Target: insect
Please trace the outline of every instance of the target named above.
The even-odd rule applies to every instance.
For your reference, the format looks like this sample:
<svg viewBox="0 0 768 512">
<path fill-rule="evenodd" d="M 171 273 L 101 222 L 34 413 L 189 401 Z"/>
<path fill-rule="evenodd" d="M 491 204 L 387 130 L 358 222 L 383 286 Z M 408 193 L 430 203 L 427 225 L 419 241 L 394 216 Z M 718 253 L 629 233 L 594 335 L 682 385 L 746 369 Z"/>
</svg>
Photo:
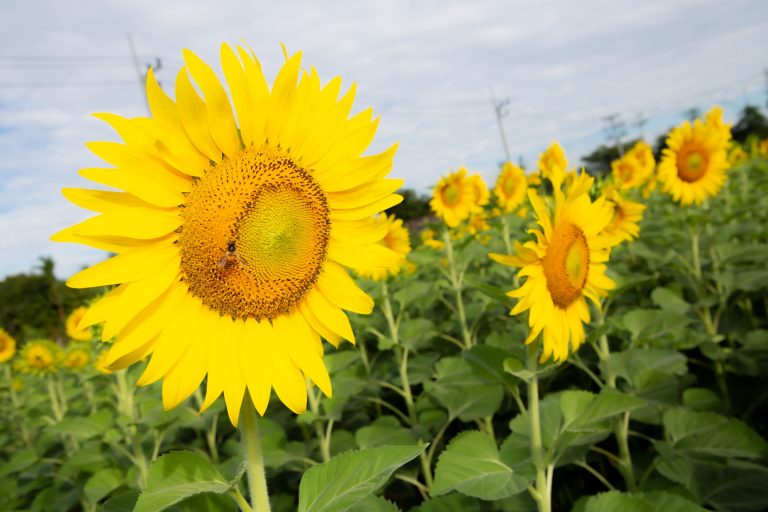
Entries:
<svg viewBox="0 0 768 512">
<path fill-rule="evenodd" d="M 231 240 L 228 241 L 224 256 L 218 261 L 218 267 L 222 270 L 230 270 L 238 264 L 245 266 L 247 266 L 247 261 L 237 253 L 235 241 Z"/>
</svg>

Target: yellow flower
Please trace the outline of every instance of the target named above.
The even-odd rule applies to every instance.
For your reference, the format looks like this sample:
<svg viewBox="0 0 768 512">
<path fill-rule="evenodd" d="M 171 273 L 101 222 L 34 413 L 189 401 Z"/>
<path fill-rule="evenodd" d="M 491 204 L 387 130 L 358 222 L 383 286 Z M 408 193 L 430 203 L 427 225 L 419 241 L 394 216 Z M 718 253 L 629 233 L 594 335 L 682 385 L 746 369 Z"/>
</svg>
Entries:
<svg viewBox="0 0 768 512">
<path fill-rule="evenodd" d="M 717 116 L 712 116 L 706 123 L 698 119 L 692 124 L 686 121 L 671 131 L 667 139 L 667 147 L 663 151 L 663 155 L 658 171 L 659 180 L 662 182 L 664 191 L 672 195 L 674 199 L 683 205 L 700 204 L 705 198 L 717 195 L 726 178 L 725 172 L 728 168 L 727 151 L 730 135 L 729 127 L 720 123 Z"/>
<path fill-rule="evenodd" d="M 638 158 L 638 154 L 642 154 L 642 151 L 635 151 L 631 150 L 617 160 L 613 161 L 611 165 L 613 181 L 621 190 L 625 190 L 642 186 L 646 181 L 653 168 L 649 169 L 647 155 L 643 157 L 642 161 Z M 653 158 L 652 153 L 650 158 Z"/>
<path fill-rule="evenodd" d="M 55 373 L 61 358 L 61 348 L 50 340 L 38 339 L 26 343 L 21 350 L 21 362 L 19 370 L 25 373 L 38 374 Z"/>
<path fill-rule="evenodd" d="M 66 321 L 66 333 L 69 338 L 76 341 L 90 341 L 92 338 L 91 328 L 79 329 L 78 327 L 87 310 L 87 308 L 83 306 L 75 309 L 68 317 Z"/>
<path fill-rule="evenodd" d="M 604 229 L 603 234 L 610 237 L 617 237 L 623 241 L 630 241 L 639 235 L 639 224 L 643 217 L 643 213 L 646 207 L 643 204 L 631 201 L 622 197 L 620 193 L 612 187 L 605 191 L 605 196 L 613 210 L 613 215 L 611 221 Z"/>
<path fill-rule="evenodd" d="M 553 141 L 550 145 L 540 156 L 538 163 L 538 167 L 542 177 L 550 179 L 550 177 L 557 168 L 564 172 L 566 171 L 568 164 L 564 151 L 557 141 Z"/>
<path fill-rule="evenodd" d="M 487 231 L 490 228 L 487 222 L 486 217 L 483 213 L 477 213 L 471 215 L 467 224 L 466 231 L 471 235 L 475 235 L 481 232 Z"/>
<path fill-rule="evenodd" d="M 437 216 L 443 219 L 448 226 L 455 227 L 472 213 L 480 210 L 476 199 L 475 180 L 467 177 L 467 169 L 463 168 L 442 178 L 433 190 L 433 196 L 430 202 L 430 206 Z"/>
<path fill-rule="evenodd" d="M 525 200 L 525 196 L 528 185 L 525 174 L 523 169 L 507 161 L 504 165 L 501 172 L 498 177 L 493 191 L 499 206 L 506 212 L 512 212 Z"/>
<path fill-rule="evenodd" d="M 640 175 L 645 182 L 647 180 L 653 175 L 656 164 L 651 146 L 641 139 L 627 152 L 634 156 L 639 165 L 640 171 Z"/>
<path fill-rule="evenodd" d="M 108 353 L 107 349 L 103 351 L 101 351 L 94 361 L 94 367 L 100 372 L 104 374 L 111 374 L 112 372 L 107 366 L 106 364 Z"/>
<path fill-rule="evenodd" d="M 3 363 L 11 359 L 14 355 L 16 351 L 16 342 L 14 338 L 9 335 L 6 331 L 0 328 L 0 363 Z"/>
<path fill-rule="evenodd" d="M 91 360 L 90 352 L 86 348 L 78 347 L 72 347 L 64 353 L 61 366 L 74 370 L 79 370 L 85 368 Z"/>
<path fill-rule="evenodd" d="M 53 240 L 77 242 L 115 252 L 119 255 L 76 274 L 67 283 L 74 288 L 119 285 L 89 309 L 80 327 L 104 322 L 102 339 L 116 338 L 105 361 L 112 371 L 152 356 L 138 384 L 147 385 L 162 379 L 162 402 L 167 410 L 182 402 L 206 379 L 205 411 L 223 393 L 230 421 L 236 425 L 246 389 L 259 414 L 264 414 L 273 388 L 280 401 L 297 414 L 306 409 L 308 379 L 331 397 L 331 383 L 324 363 L 321 336 L 333 344 L 356 340 L 345 310 L 368 315 L 374 301 L 355 284 L 345 268 L 388 268 L 400 262 L 400 255 L 377 243 L 387 231 L 376 225 L 373 216 L 403 200 L 395 192 L 403 180 L 387 179 L 396 147 L 370 156 L 363 156 L 379 125 L 370 108 L 350 117 L 355 94 L 354 86 L 340 95 L 341 80 L 338 76 L 323 86 L 314 67 L 302 68 L 301 53 L 288 56 L 270 89 L 256 57 L 246 48 L 221 46 L 222 67 L 229 95 L 211 67 L 190 51 L 184 50 L 185 65 L 176 77 L 176 101 L 164 94 L 150 70 L 146 81 L 151 118 L 125 118 L 110 114 L 97 115 L 113 127 L 126 143 L 90 142 L 89 148 L 114 167 L 81 170 L 83 177 L 123 191 L 65 189 L 64 195 L 78 205 L 102 213 L 55 235 Z"/>
<path fill-rule="evenodd" d="M 543 332 L 542 362 L 552 356 L 557 361 L 565 361 L 570 351 L 576 351 L 585 338 L 583 323 L 589 322 L 590 314 L 586 298 L 594 302 L 599 309 L 599 299 L 616 285 L 605 273 L 610 247 L 618 241 L 601 233 L 611 218 L 611 207 L 602 197 L 593 202 L 587 193 L 565 195 L 560 188 L 565 177 L 562 168 L 553 166 L 551 176 L 555 198 L 553 213 L 535 190 L 529 190 L 528 196 L 541 229 L 531 229 L 537 240 L 524 243 L 515 242 L 516 255 L 491 254 L 492 259 L 503 264 L 521 268 L 517 275 L 526 280 L 520 288 L 511 291 L 507 294 L 520 300 L 509 314 L 515 315 L 528 311 L 530 331 L 525 343 L 531 343 Z"/>
<path fill-rule="evenodd" d="M 729 166 L 735 166 L 747 161 L 748 157 L 747 153 L 745 152 L 739 144 L 732 142 L 729 149 L 728 154 L 728 158 Z"/>
<path fill-rule="evenodd" d="M 436 238 L 436 234 L 434 230 L 430 229 L 426 229 L 421 232 L 421 239 L 423 244 L 433 249 L 442 251 L 445 247 L 445 245 L 443 241 Z"/>
<path fill-rule="evenodd" d="M 705 117 L 705 124 L 708 126 L 719 135 L 721 143 L 727 146 L 731 139 L 730 125 L 726 124 L 723 119 L 723 115 L 724 113 L 722 108 L 718 106 L 713 106 Z"/>
<path fill-rule="evenodd" d="M 540 171 L 534 171 L 526 176 L 527 186 L 536 188 L 540 186 L 542 182 L 542 176 Z"/>
<path fill-rule="evenodd" d="M 481 175 L 477 174 L 473 174 L 467 178 L 472 185 L 475 206 L 481 207 L 488 204 L 490 197 L 490 193 L 486 184 Z"/>
<path fill-rule="evenodd" d="M 356 272 L 361 276 L 370 278 L 376 281 L 384 279 L 390 275 L 397 275 L 406 262 L 406 256 L 411 252 L 409 230 L 403 225 L 403 221 L 394 217 L 394 215 L 381 215 L 376 220 L 377 224 L 385 227 L 386 233 L 379 243 L 402 257 L 397 264 L 390 268 L 376 268 L 360 269 Z"/>
</svg>

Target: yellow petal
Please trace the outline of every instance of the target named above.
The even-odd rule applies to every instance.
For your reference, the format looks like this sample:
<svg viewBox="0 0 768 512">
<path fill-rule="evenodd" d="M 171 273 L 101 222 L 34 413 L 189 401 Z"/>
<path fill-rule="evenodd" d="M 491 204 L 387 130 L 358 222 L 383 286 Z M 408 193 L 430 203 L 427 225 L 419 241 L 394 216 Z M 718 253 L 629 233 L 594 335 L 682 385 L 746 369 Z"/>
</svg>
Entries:
<svg viewBox="0 0 768 512">
<path fill-rule="evenodd" d="M 249 95 L 253 111 L 252 122 L 253 144 L 260 145 L 264 143 L 266 139 L 266 129 L 268 117 L 270 97 L 269 89 L 258 60 L 252 52 L 250 56 L 243 48 L 238 46 L 238 54 L 243 62 Z"/>
<path fill-rule="evenodd" d="M 335 209 L 347 209 L 362 208 L 385 198 L 397 190 L 404 184 L 404 180 L 400 179 L 380 179 L 343 192 L 335 193 L 328 193 L 329 204 Z"/>
<path fill-rule="evenodd" d="M 212 333 L 213 323 L 201 320 L 199 327 L 192 337 L 186 349 L 174 367 L 163 377 L 162 392 L 163 405 L 166 410 L 173 408 L 188 398 L 200 385 L 207 372 L 207 359 L 209 340 Z"/>
<path fill-rule="evenodd" d="M 187 68 L 204 95 L 208 121 L 212 138 L 216 144 L 225 155 L 231 157 L 239 150 L 241 146 L 232 110 L 226 92 L 221 84 L 212 68 L 191 51 L 184 49 L 183 54 Z"/>
<path fill-rule="evenodd" d="M 338 348 L 342 338 L 324 325 L 323 323 L 318 320 L 305 300 L 299 304 L 299 309 L 301 313 L 310 326 L 321 336 L 335 347 Z"/>
<path fill-rule="evenodd" d="M 186 69 L 182 68 L 177 75 L 176 86 L 177 107 L 185 132 L 196 148 L 211 161 L 219 162 L 222 156 L 220 150 L 211 136 L 206 105 L 196 92 L 189 79 Z"/>
<path fill-rule="evenodd" d="M 374 303 L 372 299 L 356 285 L 343 268 L 337 264 L 328 260 L 325 264 L 317 282 L 317 287 L 330 302 L 338 307 L 357 313 L 364 314 L 370 314 L 373 309 Z"/>
<path fill-rule="evenodd" d="M 240 351 L 238 359 L 243 374 L 253 403 L 257 411 L 263 416 L 269 402 L 273 378 L 272 373 L 272 358 L 270 344 L 274 341 L 268 337 L 269 333 L 267 329 L 271 329 L 266 322 L 260 323 L 253 319 L 248 319 L 245 323 L 243 334 L 240 341 Z"/>
<path fill-rule="evenodd" d="M 306 296 L 307 306 L 311 309 L 314 316 L 330 330 L 352 343 L 355 343 L 354 335 L 348 319 L 345 313 L 339 308 L 330 303 L 317 289 L 312 289 Z"/>
<path fill-rule="evenodd" d="M 351 221 L 345 221 L 337 220 L 332 223 L 331 228 L 331 237 L 342 243 L 348 243 L 353 242 L 363 244 L 371 244 L 379 241 L 386 235 L 388 228 L 385 223 L 377 222 L 372 217 L 364 219 Z"/>
<path fill-rule="evenodd" d="M 271 343 L 273 371 L 273 386 L 278 397 L 290 410 L 297 414 L 301 414 L 306 410 L 307 392 L 306 381 L 303 374 L 296 364 L 292 361 L 284 349 L 280 344 L 281 342 L 274 331 L 274 326 L 268 326 L 267 329 L 273 331 L 270 335 Z"/>
<path fill-rule="evenodd" d="M 221 45 L 220 54 L 224 74 L 231 93 L 243 144 L 247 147 L 252 145 L 254 141 L 253 135 L 254 121 L 254 110 L 246 79 L 246 74 L 240 61 L 230 46 L 225 43 Z"/>
<path fill-rule="evenodd" d="M 86 237 L 110 236 L 118 233 L 123 237 L 146 240 L 162 237 L 176 230 L 181 224 L 181 218 L 177 212 L 168 212 L 143 208 L 126 208 L 119 211 L 113 210 L 112 212 L 92 217 L 71 227 L 74 234 Z"/>
<path fill-rule="evenodd" d="M 319 182 L 324 190 L 328 192 L 342 192 L 382 178 L 390 172 L 393 162 L 393 158 L 398 146 L 396 144 L 379 154 L 346 160 L 332 167 L 322 170 L 315 170 L 313 174 Z"/>
<path fill-rule="evenodd" d="M 246 386 L 244 375 L 239 365 L 233 360 L 230 363 L 230 369 L 227 382 L 224 387 L 224 395 L 227 411 L 230 421 L 234 427 L 237 427 Z M 237 349 L 241 344 L 245 322 L 239 319 L 233 322 L 232 336 L 235 353 L 237 355 Z"/>
<path fill-rule="evenodd" d="M 280 140 L 280 134 L 283 128 L 285 121 L 285 112 L 290 109 L 290 103 L 293 101 L 298 77 L 299 68 L 301 61 L 301 52 L 298 52 L 286 61 L 275 79 L 270 98 L 270 105 L 269 116 L 267 126 L 267 138 L 271 141 L 275 141 Z"/>
<path fill-rule="evenodd" d="M 103 168 L 87 168 L 78 170 L 78 174 L 85 178 L 100 184 L 123 190 L 143 200 L 160 207 L 176 207 L 184 202 L 182 192 L 186 190 L 170 188 L 153 177 L 137 172 L 119 169 Z"/>
<path fill-rule="evenodd" d="M 152 204 L 144 201 L 133 195 L 123 192 L 119 192 L 74 188 L 64 188 L 62 191 L 63 196 L 78 206 L 92 211 L 105 212 L 115 209 L 134 208 L 152 208 Z M 169 211 L 163 209 L 158 211 Z"/>
<path fill-rule="evenodd" d="M 73 288 L 84 288 L 123 283 L 139 280 L 152 274 L 172 260 L 179 258 L 178 248 L 174 245 L 152 247 L 147 248 L 141 247 L 131 250 L 90 267 L 74 275 L 67 281 L 67 285 Z"/>
<path fill-rule="evenodd" d="M 389 269 L 399 264 L 402 260 L 402 256 L 396 252 L 379 244 L 360 245 L 344 244 L 335 241 L 329 244 L 327 257 L 331 260 L 353 269 L 361 269 L 380 268 Z"/>
<path fill-rule="evenodd" d="M 341 220 L 358 220 L 368 218 L 402 202 L 403 196 L 396 194 L 391 194 L 375 202 L 359 208 L 349 209 L 336 209 L 331 202 L 330 221 Z"/>
<path fill-rule="evenodd" d="M 209 368 L 204 402 L 199 411 L 204 412 L 223 392 L 229 380 L 233 364 L 236 360 L 235 343 L 234 335 L 235 331 L 235 323 L 229 316 L 219 317 L 213 312 L 209 317 L 214 317 L 216 324 L 213 335 L 209 341 L 208 356 Z"/>
<path fill-rule="evenodd" d="M 320 388 L 326 396 L 331 397 L 332 393 L 331 381 L 322 358 L 323 352 L 319 337 L 310 327 L 301 315 L 292 314 L 278 317 L 273 323 L 277 339 L 285 348 L 287 353 L 296 366 Z"/>
</svg>

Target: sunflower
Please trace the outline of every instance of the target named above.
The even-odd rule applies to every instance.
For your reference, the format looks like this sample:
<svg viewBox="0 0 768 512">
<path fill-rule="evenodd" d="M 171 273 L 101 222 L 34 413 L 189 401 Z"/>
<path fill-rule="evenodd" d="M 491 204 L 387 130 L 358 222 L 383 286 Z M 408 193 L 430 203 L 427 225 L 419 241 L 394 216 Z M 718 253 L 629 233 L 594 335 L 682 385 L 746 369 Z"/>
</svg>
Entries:
<svg viewBox="0 0 768 512">
<path fill-rule="evenodd" d="M 423 244 L 433 249 L 441 251 L 445 248 L 445 243 L 441 240 L 436 238 L 436 232 L 432 229 L 424 229 L 420 235 Z"/>
<path fill-rule="evenodd" d="M 510 212 L 514 210 L 525 200 L 525 196 L 528 185 L 525 174 L 523 169 L 509 162 L 504 164 L 501 172 L 497 178 L 493 192 L 499 206 L 506 212 Z"/>
<path fill-rule="evenodd" d="M 397 275 L 406 262 L 406 256 L 411 252 L 410 241 L 410 237 L 408 229 L 403 225 L 403 221 L 394 217 L 394 215 L 382 215 L 376 218 L 376 223 L 386 227 L 386 233 L 379 243 L 401 256 L 400 262 L 396 265 L 388 269 L 384 268 L 378 268 L 360 269 L 356 272 L 361 276 L 370 278 L 377 281 L 384 279 L 390 275 Z"/>
<path fill-rule="evenodd" d="M 301 53 L 288 54 L 270 89 L 253 52 L 223 44 L 221 58 L 229 95 L 211 67 L 187 49 L 175 84 L 176 101 L 165 95 L 150 69 L 145 86 L 152 117 L 131 119 L 109 114 L 97 115 L 115 129 L 126 143 L 90 142 L 89 148 L 114 167 L 82 170 L 83 177 L 123 191 L 64 189 L 64 195 L 78 205 L 101 213 L 54 236 L 54 240 L 83 243 L 119 254 L 73 276 L 67 283 L 74 288 L 119 285 L 88 310 L 79 328 L 104 322 L 102 339 L 116 338 L 105 361 L 112 371 L 152 356 L 138 383 L 145 386 L 161 379 L 164 408 L 173 408 L 193 393 L 207 375 L 203 412 L 223 393 L 230 420 L 236 425 L 246 389 L 259 414 L 265 413 L 272 391 L 295 414 L 306 410 L 308 378 L 330 397 L 332 387 L 323 359 L 322 337 L 337 346 L 341 339 L 356 340 L 344 310 L 368 315 L 374 303 L 351 279 L 346 268 L 388 268 L 400 262 L 400 255 L 377 243 L 387 232 L 372 217 L 403 200 L 395 192 L 403 180 L 388 178 L 396 146 L 374 155 L 363 156 L 379 125 L 370 108 L 350 117 L 356 86 L 341 94 L 341 79 L 336 77 L 323 86 L 315 68 L 301 68 Z"/>
<path fill-rule="evenodd" d="M 707 122 L 702 122 L 699 118 L 692 124 L 686 121 L 671 131 L 667 139 L 661 162 L 658 169 L 659 179 L 663 186 L 663 190 L 683 205 L 700 204 L 705 198 L 714 196 L 718 193 L 726 178 L 725 172 L 728 168 L 727 151 L 730 140 L 730 131 L 728 125 L 723 124 L 716 108 L 707 117 Z"/>
<path fill-rule="evenodd" d="M 21 350 L 21 358 L 19 368 L 23 373 L 42 374 L 53 373 L 57 371 L 57 367 L 61 360 L 61 348 L 50 340 L 38 339 L 26 343 Z"/>
<path fill-rule="evenodd" d="M 637 157 L 635 152 L 629 151 L 620 158 L 611 163 L 612 177 L 614 182 L 619 189 L 624 190 L 639 187 L 644 184 L 647 179 L 647 164 L 645 167 Z"/>
<path fill-rule="evenodd" d="M 0 363 L 3 363 L 11 359 L 14 355 L 16 351 L 16 342 L 14 338 L 9 335 L 6 331 L 0 328 Z"/>
<path fill-rule="evenodd" d="M 87 311 L 86 307 L 82 306 L 77 308 L 67 317 L 66 324 L 66 333 L 69 338 L 75 341 L 90 341 L 92 338 L 91 328 L 80 329 L 78 327 L 82 319 Z"/>
<path fill-rule="evenodd" d="M 571 350 L 575 351 L 585 339 L 583 323 L 589 322 L 590 314 L 586 299 L 592 300 L 599 309 L 599 299 L 616 285 L 605 273 L 610 249 L 618 240 L 601 233 L 611 218 L 611 207 L 602 197 L 593 202 L 587 193 L 564 194 L 561 188 L 565 175 L 562 168 L 554 166 L 549 173 L 555 196 L 553 213 L 535 190 L 529 190 L 528 195 L 540 228 L 531 230 L 537 239 L 521 244 L 515 241 L 516 255 L 490 254 L 491 258 L 500 263 L 520 268 L 518 277 L 526 279 L 520 288 L 508 292 L 509 296 L 520 299 L 509 314 L 516 315 L 529 310 L 530 333 L 525 342 L 530 343 L 543 333 L 542 362 L 552 356 L 557 361 L 565 360 Z"/>
<path fill-rule="evenodd" d="M 467 177 L 467 169 L 463 168 L 442 178 L 434 188 L 430 206 L 437 216 L 443 219 L 449 227 L 455 227 L 472 213 L 481 209 L 478 205 L 475 180 Z"/>
<path fill-rule="evenodd" d="M 62 357 L 61 366 L 73 370 L 80 370 L 86 367 L 89 363 L 91 359 L 90 353 L 86 348 L 80 347 L 72 347 L 66 351 Z"/>
<path fill-rule="evenodd" d="M 473 174 L 467 178 L 471 183 L 474 196 L 474 203 L 479 207 L 485 206 L 489 203 L 490 193 L 486 184 L 481 175 L 477 174 Z"/>
<path fill-rule="evenodd" d="M 609 187 L 605 192 L 605 196 L 608 202 L 613 208 L 613 215 L 611 221 L 604 229 L 603 234 L 612 237 L 617 237 L 623 241 L 630 241 L 638 237 L 640 228 L 639 225 L 643 217 L 643 213 L 646 207 L 643 204 L 631 201 L 622 197 L 618 190 L 613 187 Z"/>
<path fill-rule="evenodd" d="M 560 172 L 565 172 L 568 164 L 564 151 L 557 141 L 553 141 L 550 145 L 540 156 L 538 163 L 539 172 L 543 178 L 549 178 L 556 169 Z"/>
</svg>

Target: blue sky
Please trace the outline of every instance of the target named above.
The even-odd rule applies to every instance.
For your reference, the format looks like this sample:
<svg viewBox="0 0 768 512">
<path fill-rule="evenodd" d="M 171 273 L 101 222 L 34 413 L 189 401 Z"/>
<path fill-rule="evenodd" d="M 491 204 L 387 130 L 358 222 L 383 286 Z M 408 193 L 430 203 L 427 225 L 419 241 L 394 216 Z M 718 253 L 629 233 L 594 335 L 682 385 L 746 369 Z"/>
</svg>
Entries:
<svg viewBox="0 0 768 512">
<path fill-rule="evenodd" d="M 61 278 L 105 256 L 100 251 L 47 241 L 51 234 L 88 216 L 65 201 L 59 191 L 64 186 L 89 186 L 75 171 L 100 163 L 83 145 L 89 140 L 116 140 L 112 132 L 89 114 L 106 110 L 130 117 L 147 113 L 126 37 L 130 33 L 142 66 L 161 58 L 158 77 L 169 91 L 181 62 L 181 49 L 187 46 L 217 67 L 220 42 L 248 41 L 260 58 L 268 77 L 274 76 L 283 59 L 279 44 L 304 52 L 304 65 L 315 65 L 325 80 L 337 75 L 358 86 L 356 111 L 371 105 L 382 118 L 372 151 L 400 142 L 393 175 L 406 179 L 406 186 L 425 192 L 444 174 L 464 165 L 492 182 L 503 153 L 490 96 L 509 100 L 504 125 L 513 158 L 522 157 L 530 166 L 552 139 L 561 141 L 572 163 L 604 140 L 602 117 L 618 111 L 630 123 L 641 114 L 649 119 L 643 131 L 649 140 L 680 120 L 683 109 L 721 104 L 732 121 L 747 101 L 765 103 L 768 32 L 768 2 L 696 0 L 658 1 L 537 1 L 481 0 L 473 2 L 447 0 L 366 2 L 346 1 L 267 3 L 253 0 L 214 2 L 116 0 L 57 2 L 50 0 L 5 0 L 0 12 L 0 277 L 34 268 L 40 256 L 53 256 Z"/>
</svg>

